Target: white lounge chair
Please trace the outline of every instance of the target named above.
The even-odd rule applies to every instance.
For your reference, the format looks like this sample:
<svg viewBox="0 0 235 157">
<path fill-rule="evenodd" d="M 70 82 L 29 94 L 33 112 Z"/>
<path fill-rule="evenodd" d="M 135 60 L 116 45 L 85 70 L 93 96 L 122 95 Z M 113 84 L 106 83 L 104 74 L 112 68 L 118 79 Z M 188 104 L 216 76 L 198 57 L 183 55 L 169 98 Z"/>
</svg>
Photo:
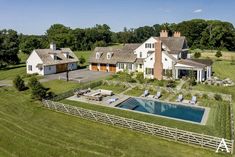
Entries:
<svg viewBox="0 0 235 157">
<path fill-rule="evenodd" d="M 192 99 L 188 102 L 191 104 L 196 104 L 197 100 L 196 96 L 192 96 Z"/>
<path fill-rule="evenodd" d="M 145 90 L 143 94 L 140 96 L 145 97 L 149 95 L 149 91 L 147 90 Z"/>
<path fill-rule="evenodd" d="M 178 96 L 178 97 L 176 101 L 178 102 L 182 102 L 183 98 L 183 95 L 181 94 L 179 95 Z"/>
<path fill-rule="evenodd" d="M 110 98 L 112 99 L 108 99 L 107 102 L 110 104 L 118 100 L 118 98 Z"/>
<path fill-rule="evenodd" d="M 157 92 L 157 93 L 154 97 L 154 98 L 159 99 L 161 96 L 161 92 Z"/>
</svg>

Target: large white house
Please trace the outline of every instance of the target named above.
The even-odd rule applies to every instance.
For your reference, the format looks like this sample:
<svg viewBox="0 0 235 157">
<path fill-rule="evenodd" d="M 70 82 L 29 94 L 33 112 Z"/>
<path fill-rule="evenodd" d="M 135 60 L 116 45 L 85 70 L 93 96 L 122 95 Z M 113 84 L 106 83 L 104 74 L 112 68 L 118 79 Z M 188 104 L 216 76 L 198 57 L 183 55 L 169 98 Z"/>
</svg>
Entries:
<svg viewBox="0 0 235 157">
<path fill-rule="evenodd" d="M 165 78 L 169 73 L 173 78 L 178 79 L 184 76 L 188 76 L 192 72 L 198 82 L 204 81 L 212 76 L 212 61 L 204 59 L 190 59 L 188 53 L 188 49 L 187 42 L 185 37 L 181 36 L 180 32 L 175 32 L 172 37 L 168 37 L 168 32 L 164 31 L 160 32 L 160 37 L 151 37 L 142 44 L 127 44 L 122 48 L 99 47 L 95 48 L 94 52 L 91 56 L 90 61 L 90 65 L 89 69 L 95 71 L 99 71 L 116 72 L 126 70 L 130 72 L 143 72 L 145 78 L 156 79 L 160 80 Z"/>
<path fill-rule="evenodd" d="M 40 75 L 44 75 L 57 73 L 66 71 L 67 70 L 73 70 L 77 69 L 77 65 L 78 59 L 74 53 L 72 52 L 70 48 L 64 48 L 56 49 L 56 45 L 52 43 L 51 45 L 50 43 L 50 49 L 36 49 L 32 51 L 26 62 L 27 68 L 27 74 L 32 74 L 36 73 Z"/>
</svg>

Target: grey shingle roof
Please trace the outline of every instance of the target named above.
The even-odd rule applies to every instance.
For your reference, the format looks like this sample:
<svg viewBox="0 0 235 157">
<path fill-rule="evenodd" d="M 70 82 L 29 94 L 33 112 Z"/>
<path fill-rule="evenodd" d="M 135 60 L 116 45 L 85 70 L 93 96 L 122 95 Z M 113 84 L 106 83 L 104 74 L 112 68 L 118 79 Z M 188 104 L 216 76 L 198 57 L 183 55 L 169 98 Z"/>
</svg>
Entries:
<svg viewBox="0 0 235 157">
<path fill-rule="evenodd" d="M 199 68 L 203 68 L 212 64 L 212 61 L 207 60 L 205 59 L 206 60 L 200 59 L 201 60 L 195 59 L 182 59 L 178 61 L 177 62 L 177 63 L 186 65 L 195 67 Z"/>
<path fill-rule="evenodd" d="M 172 54 L 177 54 L 183 50 L 183 49 L 187 49 L 188 48 L 187 45 L 186 39 L 183 35 L 182 37 L 153 37 L 157 40 L 160 39 L 164 45 L 165 45 L 171 50 L 167 53 Z"/>
<path fill-rule="evenodd" d="M 116 64 L 117 62 L 121 62 L 134 63 L 137 57 L 133 52 L 137 47 L 141 45 L 142 44 L 127 44 L 122 48 L 104 47 L 96 47 L 94 51 L 91 55 L 89 62 L 94 63 L 101 63 L 112 64 Z M 111 59 L 107 59 L 107 55 L 110 51 L 112 54 L 112 55 Z M 96 54 L 98 51 L 101 55 L 99 59 L 96 59 Z"/>
<path fill-rule="evenodd" d="M 60 64 L 69 63 L 78 62 L 78 58 L 76 56 L 71 50 L 70 48 L 62 48 L 54 51 L 51 49 L 35 49 L 35 51 L 41 59 L 42 60 L 44 65 L 51 65 Z M 56 54 L 57 58 L 57 60 L 54 60 L 51 56 L 51 54 Z M 66 58 L 64 54 L 64 53 L 68 53 L 69 54 L 69 58 Z"/>
</svg>

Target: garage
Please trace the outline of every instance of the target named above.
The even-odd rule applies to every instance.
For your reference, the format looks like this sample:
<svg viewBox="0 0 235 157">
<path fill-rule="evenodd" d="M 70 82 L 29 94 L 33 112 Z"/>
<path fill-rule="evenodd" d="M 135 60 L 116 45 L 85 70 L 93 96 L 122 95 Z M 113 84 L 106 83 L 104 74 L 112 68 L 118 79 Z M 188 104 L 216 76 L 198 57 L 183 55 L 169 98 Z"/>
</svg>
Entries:
<svg viewBox="0 0 235 157">
<path fill-rule="evenodd" d="M 112 72 L 116 72 L 116 65 L 109 65 L 109 71 Z"/>
<path fill-rule="evenodd" d="M 106 64 L 100 64 L 100 71 L 107 71 Z"/>
<path fill-rule="evenodd" d="M 93 63 L 92 64 L 91 70 L 92 69 L 94 71 L 98 71 L 98 69 L 97 64 Z"/>
<path fill-rule="evenodd" d="M 63 72 L 65 72 L 67 69 L 67 64 L 57 64 L 56 67 L 56 73 Z"/>
</svg>

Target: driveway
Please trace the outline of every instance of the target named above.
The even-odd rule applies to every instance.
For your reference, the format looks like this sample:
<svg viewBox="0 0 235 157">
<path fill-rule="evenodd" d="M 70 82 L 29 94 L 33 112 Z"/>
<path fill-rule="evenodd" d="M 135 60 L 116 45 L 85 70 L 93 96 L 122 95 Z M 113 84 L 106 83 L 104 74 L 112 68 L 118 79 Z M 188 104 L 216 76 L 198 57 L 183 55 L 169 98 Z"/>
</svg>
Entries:
<svg viewBox="0 0 235 157">
<path fill-rule="evenodd" d="M 96 80 L 104 78 L 108 76 L 112 75 L 112 73 L 96 71 L 91 71 L 87 69 L 80 69 L 78 70 L 70 71 L 69 74 L 69 80 L 71 80 L 81 82 L 87 82 Z M 66 72 L 61 73 L 48 75 L 45 75 L 43 79 L 40 80 L 40 82 L 44 82 L 57 79 L 61 79 L 66 80 Z"/>
</svg>

